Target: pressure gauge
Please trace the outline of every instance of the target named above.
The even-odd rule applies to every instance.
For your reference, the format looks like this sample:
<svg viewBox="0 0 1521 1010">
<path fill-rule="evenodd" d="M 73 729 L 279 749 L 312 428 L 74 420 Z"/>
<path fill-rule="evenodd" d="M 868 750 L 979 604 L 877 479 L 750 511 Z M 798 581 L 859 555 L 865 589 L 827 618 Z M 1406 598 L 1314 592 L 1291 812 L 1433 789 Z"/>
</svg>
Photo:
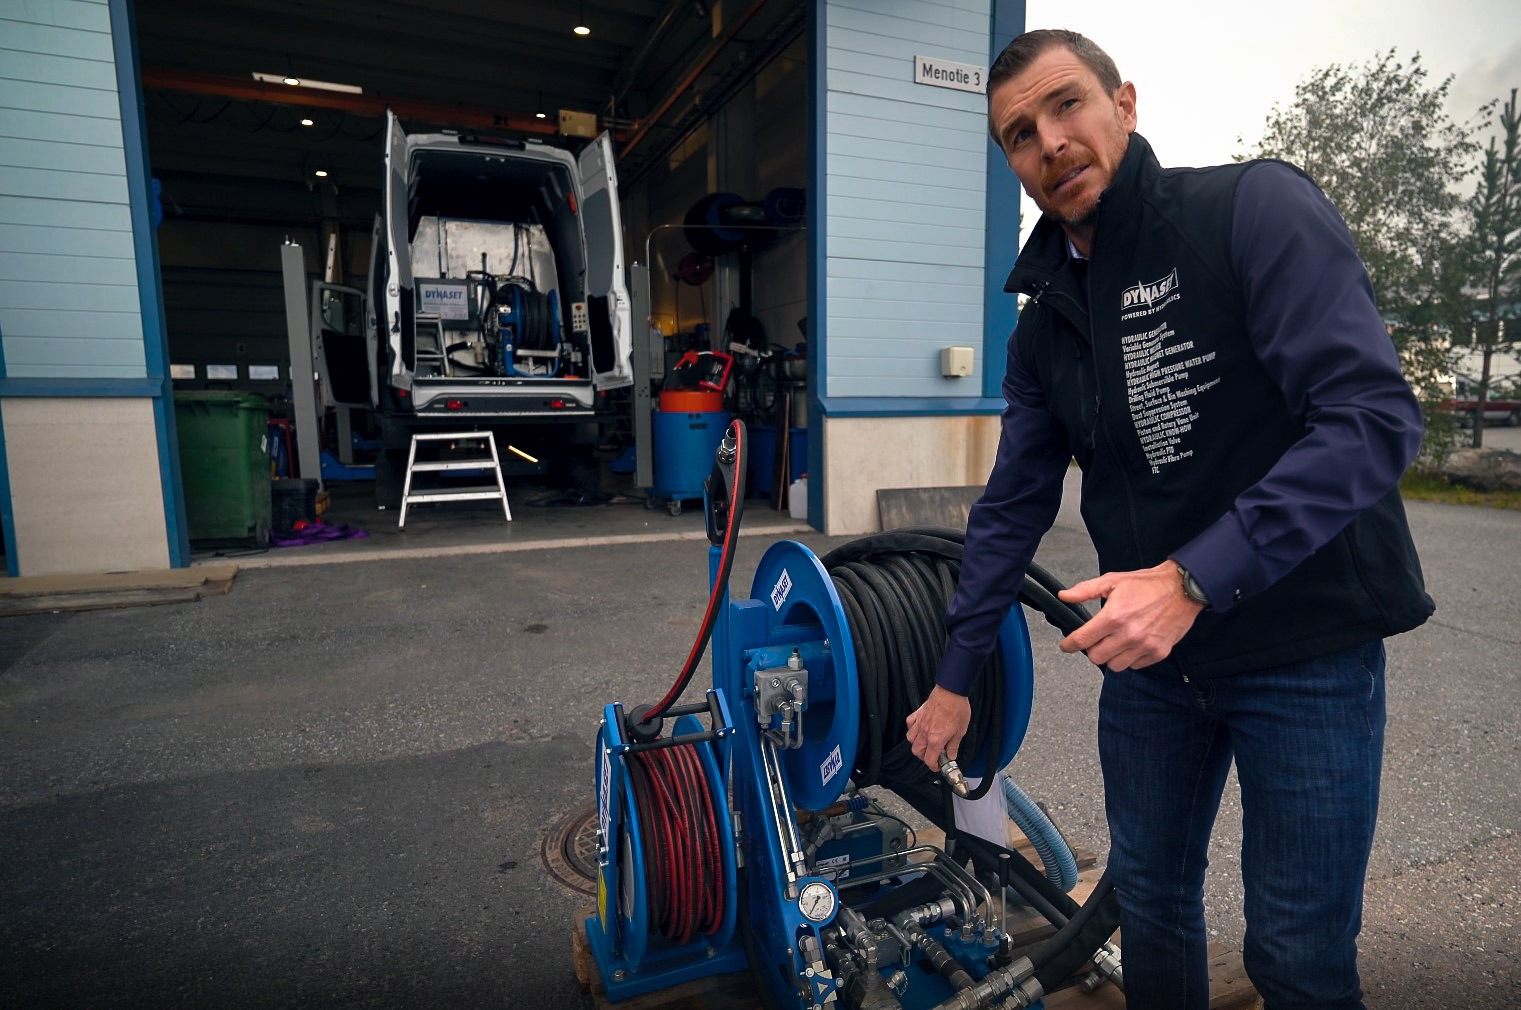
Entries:
<svg viewBox="0 0 1521 1010">
<path fill-rule="evenodd" d="M 826 883 L 815 881 L 807 884 L 802 888 L 798 901 L 799 909 L 803 916 L 811 921 L 821 923 L 829 920 L 835 912 L 836 902 L 835 892 Z"/>
</svg>

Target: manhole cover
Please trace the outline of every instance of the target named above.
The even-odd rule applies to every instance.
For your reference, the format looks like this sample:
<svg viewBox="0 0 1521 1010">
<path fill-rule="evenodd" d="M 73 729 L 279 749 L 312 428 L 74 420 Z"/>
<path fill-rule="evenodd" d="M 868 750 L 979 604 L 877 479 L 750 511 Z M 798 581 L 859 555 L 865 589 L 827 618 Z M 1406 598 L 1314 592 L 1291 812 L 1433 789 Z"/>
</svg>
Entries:
<svg viewBox="0 0 1521 1010">
<path fill-rule="evenodd" d="M 594 803 L 565 814 L 547 833 L 541 845 L 541 858 L 550 875 L 560 883 L 580 893 L 595 897 L 597 870 L 597 809 Z"/>
</svg>

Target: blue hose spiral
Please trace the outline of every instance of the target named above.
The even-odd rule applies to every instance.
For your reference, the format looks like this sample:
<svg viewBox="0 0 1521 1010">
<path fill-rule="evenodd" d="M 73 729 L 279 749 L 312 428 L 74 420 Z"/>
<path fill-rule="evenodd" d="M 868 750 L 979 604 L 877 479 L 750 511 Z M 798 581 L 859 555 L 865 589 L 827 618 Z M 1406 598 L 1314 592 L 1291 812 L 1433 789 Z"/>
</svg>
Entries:
<svg viewBox="0 0 1521 1010">
<path fill-rule="evenodd" d="M 1043 811 L 1004 773 L 998 775 L 1009 816 L 1031 842 L 1040 858 L 1047 878 L 1064 892 L 1070 892 L 1078 881 L 1078 871 L 1075 858 L 1066 841 Z"/>
</svg>

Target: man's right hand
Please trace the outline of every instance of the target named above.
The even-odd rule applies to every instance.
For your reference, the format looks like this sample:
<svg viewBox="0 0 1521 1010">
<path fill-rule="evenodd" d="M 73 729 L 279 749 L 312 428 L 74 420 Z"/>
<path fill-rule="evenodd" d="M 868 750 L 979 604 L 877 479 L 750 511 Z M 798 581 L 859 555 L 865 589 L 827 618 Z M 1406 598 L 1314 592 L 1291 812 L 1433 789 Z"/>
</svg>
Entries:
<svg viewBox="0 0 1521 1010">
<path fill-rule="evenodd" d="M 968 698 L 936 685 L 921 707 L 907 717 L 908 737 L 913 753 L 933 771 L 939 773 L 939 756 L 943 752 L 952 758 L 956 757 L 960 742 L 967 730 L 970 719 L 970 704 Z"/>
</svg>

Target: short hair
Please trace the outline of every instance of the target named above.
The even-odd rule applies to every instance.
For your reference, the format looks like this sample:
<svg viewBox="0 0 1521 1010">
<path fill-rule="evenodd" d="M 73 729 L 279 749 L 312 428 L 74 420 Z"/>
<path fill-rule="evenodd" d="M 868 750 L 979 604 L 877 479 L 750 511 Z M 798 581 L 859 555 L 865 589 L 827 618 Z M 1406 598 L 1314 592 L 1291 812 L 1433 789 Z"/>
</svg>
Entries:
<svg viewBox="0 0 1521 1010">
<path fill-rule="evenodd" d="M 1003 50 L 988 72 L 987 89 L 990 93 L 996 85 L 1019 74 L 1038 57 L 1051 48 L 1059 46 L 1065 47 L 1094 73 L 1102 86 L 1111 93 L 1120 87 L 1123 81 L 1112 58 L 1094 42 L 1077 32 L 1060 29 L 1038 29 L 1023 33 L 1012 40 Z"/>
</svg>

